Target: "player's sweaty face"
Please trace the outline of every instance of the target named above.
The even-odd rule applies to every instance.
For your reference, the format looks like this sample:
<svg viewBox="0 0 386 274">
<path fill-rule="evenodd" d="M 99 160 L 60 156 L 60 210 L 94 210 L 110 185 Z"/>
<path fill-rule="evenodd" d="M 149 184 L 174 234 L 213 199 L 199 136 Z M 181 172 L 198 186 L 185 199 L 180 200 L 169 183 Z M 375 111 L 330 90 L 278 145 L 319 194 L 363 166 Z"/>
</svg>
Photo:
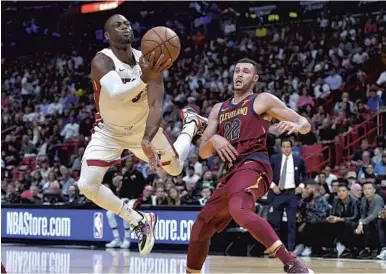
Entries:
<svg viewBox="0 0 386 274">
<path fill-rule="evenodd" d="M 109 30 L 110 36 L 110 40 L 121 43 L 131 43 L 134 37 L 130 22 L 125 18 L 121 16 L 115 20 L 111 23 L 110 32 Z"/>
<path fill-rule="evenodd" d="M 234 89 L 237 90 L 246 90 L 250 88 L 250 87 L 253 83 L 253 79 L 256 74 L 255 68 L 254 68 L 253 64 L 247 63 L 238 63 L 235 68 L 233 76 Z"/>
</svg>

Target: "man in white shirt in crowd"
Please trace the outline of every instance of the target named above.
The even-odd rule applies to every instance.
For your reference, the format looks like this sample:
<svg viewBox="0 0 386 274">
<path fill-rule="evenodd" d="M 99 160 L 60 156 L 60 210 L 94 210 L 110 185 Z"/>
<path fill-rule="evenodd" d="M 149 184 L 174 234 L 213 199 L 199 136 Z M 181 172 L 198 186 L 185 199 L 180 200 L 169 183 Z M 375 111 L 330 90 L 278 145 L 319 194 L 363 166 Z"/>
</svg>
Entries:
<svg viewBox="0 0 386 274">
<path fill-rule="evenodd" d="M 193 167 L 189 167 L 188 170 L 187 175 L 183 177 L 183 181 L 187 184 L 185 185 L 191 185 L 194 189 L 199 179 L 200 181 L 200 176 L 199 176 L 195 173 L 195 169 Z"/>
<path fill-rule="evenodd" d="M 329 85 L 330 88 L 334 97 L 335 100 L 339 99 L 340 94 L 340 90 L 343 83 L 343 80 L 341 76 L 337 73 L 336 68 L 332 68 L 329 76 L 325 78 L 324 82 Z"/>
<path fill-rule="evenodd" d="M 193 153 L 190 157 L 189 166 L 194 168 L 195 174 L 197 174 L 200 178 L 202 175 L 202 164 L 197 160 L 199 159 L 197 154 L 195 153 Z M 187 168 L 187 172 L 188 174 L 188 170 Z"/>
<path fill-rule="evenodd" d="M 269 212 L 268 219 L 276 233 L 280 236 L 280 227 L 284 210 L 286 210 L 288 227 L 288 240 L 287 249 L 294 252 L 296 240 L 296 213 L 298 205 L 298 198 L 297 194 L 301 194 L 305 184 L 301 182 L 308 180 L 308 173 L 303 159 L 299 156 L 292 154 L 292 141 L 283 139 L 281 142 L 281 149 L 282 153 L 271 156 L 271 164 L 274 176 L 271 186 L 271 190 L 268 195 L 268 198 L 271 202 L 271 206 Z"/>
<path fill-rule="evenodd" d="M 337 176 L 336 175 L 331 173 L 331 168 L 330 166 L 326 166 L 323 171 L 325 173 L 326 177 L 326 183 L 328 184 L 330 191 L 332 190 L 331 185 L 332 181 L 337 180 Z M 318 174 L 315 178 L 315 181 L 319 183 L 319 176 Z"/>
<path fill-rule="evenodd" d="M 61 133 L 61 136 L 63 136 L 65 141 L 78 137 L 79 131 L 79 126 L 76 122 L 75 124 L 74 116 L 73 118 L 71 115 L 69 123 L 66 124 Z"/>
</svg>

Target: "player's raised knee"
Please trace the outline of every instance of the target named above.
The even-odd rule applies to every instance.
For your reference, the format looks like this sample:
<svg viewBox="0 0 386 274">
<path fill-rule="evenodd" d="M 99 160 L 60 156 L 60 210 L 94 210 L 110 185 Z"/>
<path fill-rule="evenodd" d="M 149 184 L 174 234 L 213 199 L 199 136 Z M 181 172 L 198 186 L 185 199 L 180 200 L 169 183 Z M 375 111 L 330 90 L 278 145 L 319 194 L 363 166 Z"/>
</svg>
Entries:
<svg viewBox="0 0 386 274">
<path fill-rule="evenodd" d="M 88 199 L 93 200 L 95 199 L 98 192 L 98 190 L 100 186 L 99 184 L 96 184 L 86 180 L 82 179 L 80 179 L 77 184 L 80 192 L 81 193 L 87 197 Z"/>
</svg>

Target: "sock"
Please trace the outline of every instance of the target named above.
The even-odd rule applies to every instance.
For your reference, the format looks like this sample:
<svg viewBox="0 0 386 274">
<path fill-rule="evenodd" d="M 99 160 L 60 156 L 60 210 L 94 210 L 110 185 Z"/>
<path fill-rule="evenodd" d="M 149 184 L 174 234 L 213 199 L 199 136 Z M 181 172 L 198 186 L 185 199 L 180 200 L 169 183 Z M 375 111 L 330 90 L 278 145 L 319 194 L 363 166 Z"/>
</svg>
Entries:
<svg viewBox="0 0 386 274">
<path fill-rule="evenodd" d="M 130 225 L 137 226 L 140 221 L 144 218 L 141 214 L 131 208 L 125 203 L 121 201 L 122 202 L 122 206 L 120 211 L 119 211 L 118 215 L 130 224 Z"/>
<path fill-rule="evenodd" d="M 194 133 L 196 129 L 196 123 L 192 122 L 185 125 L 177 139 L 174 144 L 174 147 L 178 153 L 180 162 L 184 162 L 188 156 L 192 139 L 194 137 Z"/>
<path fill-rule="evenodd" d="M 125 228 L 125 238 L 126 240 L 130 240 L 130 236 L 131 232 L 130 228 Z"/>
<path fill-rule="evenodd" d="M 117 228 L 115 227 L 116 228 L 112 228 L 112 231 L 114 238 L 119 240 L 119 233 Z"/>
</svg>

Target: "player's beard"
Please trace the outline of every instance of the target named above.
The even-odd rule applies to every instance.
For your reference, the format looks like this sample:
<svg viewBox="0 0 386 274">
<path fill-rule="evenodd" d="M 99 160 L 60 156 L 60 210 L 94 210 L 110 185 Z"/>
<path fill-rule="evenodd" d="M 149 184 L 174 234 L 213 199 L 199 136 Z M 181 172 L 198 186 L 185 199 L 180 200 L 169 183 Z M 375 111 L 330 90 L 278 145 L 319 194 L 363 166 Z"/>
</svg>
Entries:
<svg viewBox="0 0 386 274">
<path fill-rule="evenodd" d="M 133 31 L 130 31 L 130 34 L 127 36 L 122 35 L 122 38 L 121 43 L 126 44 L 131 44 L 134 38 L 134 36 Z"/>
<path fill-rule="evenodd" d="M 253 81 L 248 82 L 250 83 L 242 83 L 244 84 L 240 87 L 236 87 L 236 85 L 234 85 L 234 90 L 237 92 L 242 94 L 248 92 L 253 84 Z"/>
</svg>

